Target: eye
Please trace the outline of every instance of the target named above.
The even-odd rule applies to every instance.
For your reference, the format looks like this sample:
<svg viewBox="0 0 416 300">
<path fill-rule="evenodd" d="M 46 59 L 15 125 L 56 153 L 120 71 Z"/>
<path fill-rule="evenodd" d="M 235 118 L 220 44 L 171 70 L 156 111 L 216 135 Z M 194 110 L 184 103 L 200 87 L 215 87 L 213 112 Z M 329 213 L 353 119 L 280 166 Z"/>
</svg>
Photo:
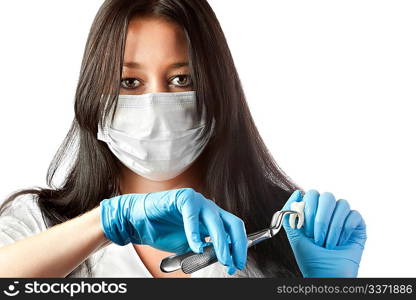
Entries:
<svg viewBox="0 0 416 300">
<path fill-rule="evenodd" d="M 172 77 L 174 78 L 170 81 L 174 83 L 174 85 L 181 87 L 186 87 L 191 86 L 192 83 L 190 75 L 186 74 L 182 74 L 174 77 Z M 180 80 L 175 80 L 178 79 Z"/>
<path fill-rule="evenodd" d="M 134 89 L 138 87 L 140 82 L 138 79 L 134 78 L 122 78 L 121 83 L 122 88 L 127 89 Z"/>
</svg>

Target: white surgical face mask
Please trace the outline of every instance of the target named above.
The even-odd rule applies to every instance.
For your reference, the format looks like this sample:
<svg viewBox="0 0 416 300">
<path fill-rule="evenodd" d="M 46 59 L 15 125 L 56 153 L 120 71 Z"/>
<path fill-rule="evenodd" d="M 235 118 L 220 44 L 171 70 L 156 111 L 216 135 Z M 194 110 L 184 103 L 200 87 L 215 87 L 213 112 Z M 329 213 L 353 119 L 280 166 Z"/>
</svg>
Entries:
<svg viewBox="0 0 416 300">
<path fill-rule="evenodd" d="M 202 131 L 205 126 L 206 116 L 205 107 L 203 107 L 202 115 L 199 119 L 197 113 L 196 91 L 187 91 L 185 92 L 168 92 L 150 93 L 139 95 L 119 95 L 113 122 L 110 124 L 112 109 L 103 126 L 102 131 L 99 125 L 97 139 L 106 142 L 113 154 L 127 167 L 134 172 L 151 180 L 160 181 L 171 179 L 184 172 L 201 153 L 211 137 L 202 138 Z M 212 135 L 213 125 L 209 134 Z"/>
</svg>

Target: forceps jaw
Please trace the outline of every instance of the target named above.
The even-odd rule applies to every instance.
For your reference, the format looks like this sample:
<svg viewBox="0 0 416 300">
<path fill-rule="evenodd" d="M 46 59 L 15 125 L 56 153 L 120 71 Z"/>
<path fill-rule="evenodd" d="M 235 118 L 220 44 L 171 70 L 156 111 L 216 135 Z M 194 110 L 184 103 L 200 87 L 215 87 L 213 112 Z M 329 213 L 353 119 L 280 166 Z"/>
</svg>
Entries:
<svg viewBox="0 0 416 300">
<path fill-rule="evenodd" d="M 256 232 L 249 235 L 248 236 L 248 247 L 252 246 L 262 241 L 270 238 L 277 234 L 280 230 L 283 224 L 283 220 L 285 215 L 288 214 L 294 214 L 292 213 L 298 214 L 298 212 L 293 210 L 285 210 L 281 211 L 278 211 L 273 215 L 271 223 L 269 228 L 262 230 Z"/>
<path fill-rule="evenodd" d="M 273 236 L 279 232 L 283 224 L 284 216 L 288 214 L 295 214 L 299 216 L 299 212 L 294 210 L 281 210 L 283 211 L 278 211 L 273 215 L 272 220 L 270 225 L 270 229 L 272 236 Z"/>
</svg>

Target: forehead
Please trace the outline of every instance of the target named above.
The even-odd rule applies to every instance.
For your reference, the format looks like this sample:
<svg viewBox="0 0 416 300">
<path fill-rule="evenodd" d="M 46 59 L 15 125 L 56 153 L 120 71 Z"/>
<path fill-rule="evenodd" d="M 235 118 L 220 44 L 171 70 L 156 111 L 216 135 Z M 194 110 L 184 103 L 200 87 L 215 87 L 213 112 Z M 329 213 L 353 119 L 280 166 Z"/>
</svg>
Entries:
<svg viewBox="0 0 416 300">
<path fill-rule="evenodd" d="M 128 27 L 124 57 L 124 62 L 138 62 L 142 65 L 148 67 L 155 64 L 167 64 L 181 60 L 186 60 L 188 56 L 188 51 L 186 37 L 183 29 L 176 24 L 160 18 L 144 16 L 139 16 L 130 20 Z"/>
</svg>

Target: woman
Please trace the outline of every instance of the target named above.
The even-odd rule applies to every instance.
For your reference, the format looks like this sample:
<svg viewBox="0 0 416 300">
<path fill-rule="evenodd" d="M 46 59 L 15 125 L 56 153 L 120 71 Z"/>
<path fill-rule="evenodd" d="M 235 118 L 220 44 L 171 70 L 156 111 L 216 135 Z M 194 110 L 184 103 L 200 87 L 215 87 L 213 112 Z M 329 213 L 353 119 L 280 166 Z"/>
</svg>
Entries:
<svg viewBox="0 0 416 300">
<path fill-rule="evenodd" d="M 359 213 L 351 210 L 345 200 L 336 200 L 332 194 L 311 190 L 302 195 L 299 188 L 280 170 L 267 150 L 252 120 L 232 57 L 216 16 L 206 1 L 176 0 L 107 0 L 102 5 L 92 25 L 86 46 L 75 98 L 75 117 L 71 129 L 48 170 L 48 188 L 22 190 L 10 196 L 2 206 L 0 221 L 0 276 L 51 277 L 93 276 L 190 277 L 179 270 L 172 273 L 162 273 L 159 268 L 161 259 L 173 253 L 188 251 L 200 252 L 211 237 L 219 262 L 197 272 L 192 276 L 301 277 L 331 277 L 356 276 L 366 237 L 365 224 Z M 305 225 L 300 229 L 292 229 L 286 219 L 282 231 L 272 239 L 247 249 L 246 234 L 268 227 L 275 210 L 290 208 L 291 202 L 305 200 Z M 53 177 L 69 155 L 73 144 L 76 152 L 64 181 L 59 187 L 52 187 Z M 43 250 L 53 244 L 52 250 Z"/>
</svg>

